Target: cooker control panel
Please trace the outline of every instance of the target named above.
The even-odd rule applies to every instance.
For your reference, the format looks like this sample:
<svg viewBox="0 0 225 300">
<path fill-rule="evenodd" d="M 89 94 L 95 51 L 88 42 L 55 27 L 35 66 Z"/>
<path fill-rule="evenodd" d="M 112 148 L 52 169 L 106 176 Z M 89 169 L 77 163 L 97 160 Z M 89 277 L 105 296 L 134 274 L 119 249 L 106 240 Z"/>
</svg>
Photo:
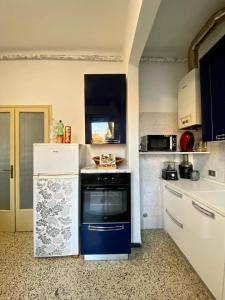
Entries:
<svg viewBox="0 0 225 300">
<path fill-rule="evenodd" d="M 128 173 L 104 173 L 98 174 L 100 173 L 90 173 L 86 174 L 81 174 L 81 182 L 82 184 L 91 185 L 89 184 L 96 185 L 112 185 L 125 184 L 129 184 L 130 182 L 130 174 Z"/>
</svg>

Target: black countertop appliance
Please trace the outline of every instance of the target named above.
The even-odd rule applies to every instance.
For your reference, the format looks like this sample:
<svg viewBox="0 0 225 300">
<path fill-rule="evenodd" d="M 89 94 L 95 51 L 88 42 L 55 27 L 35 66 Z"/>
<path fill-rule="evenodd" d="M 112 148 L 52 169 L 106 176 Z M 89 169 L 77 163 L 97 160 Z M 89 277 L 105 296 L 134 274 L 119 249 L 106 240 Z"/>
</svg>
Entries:
<svg viewBox="0 0 225 300">
<path fill-rule="evenodd" d="M 188 155 L 189 154 L 184 154 L 183 156 L 183 160 L 179 165 L 179 170 L 180 178 L 190 179 L 191 177 L 191 173 L 193 169 L 193 166 L 191 162 L 189 162 Z"/>
<path fill-rule="evenodd" d="M 175 162 L 171 161 L 166 161 L 168 162 L 164 162 L 164 168 L 162 170 L 162 178 L 166 180 L 178 180 L 177 170 L 176 170 L 175 166 Z"/>
</svg>

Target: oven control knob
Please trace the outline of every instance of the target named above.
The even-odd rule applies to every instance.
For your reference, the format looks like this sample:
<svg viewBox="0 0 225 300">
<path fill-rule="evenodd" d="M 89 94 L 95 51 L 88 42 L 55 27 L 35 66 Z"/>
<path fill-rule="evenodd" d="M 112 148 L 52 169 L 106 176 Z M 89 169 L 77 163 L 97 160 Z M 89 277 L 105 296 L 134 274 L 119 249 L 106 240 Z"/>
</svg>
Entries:
<svg viewBox="0 0 225 300">
<path fill-rule="evenodd" d="M 108 181 L 110 179 L 108 177 L 104 177 L 103 179 L 104 181 Z"/>
<path fill-rule="evenodd" d="M 99 175 L 97 178 L 97 181 L 100 181 L 101 179 L 101 177 Z"/>
</svg>

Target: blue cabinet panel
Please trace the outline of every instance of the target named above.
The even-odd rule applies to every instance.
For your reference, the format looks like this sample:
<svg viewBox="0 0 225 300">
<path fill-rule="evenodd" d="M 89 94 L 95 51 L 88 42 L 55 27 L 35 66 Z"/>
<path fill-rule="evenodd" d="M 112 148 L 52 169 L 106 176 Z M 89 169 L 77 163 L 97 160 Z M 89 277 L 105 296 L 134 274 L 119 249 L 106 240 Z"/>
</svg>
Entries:
<svg viewBox="0 0 225 300">
<path fill-rule="evenodd" d="M 85 90 L 84 89 L 85 96 L 85 144 L 100 143 L 107 143 L 126 144 L 126 74 L 84 74 Z"/>
<path fill-rule="evenodd" d="M 200 61 L 200 71 L 201 93 L 202 119 L 203 140 L 208 141 L 225 140 L 225 36 L 217 42 L 203 57 Z"/>
<path fill-rule="evenodd" d="M 85 255 L 92 254 L 125 254 L 131 252 L 131 223 L 114 223 L 106 224 L 81 224 L 80 230 L 81 232 L 80 237 L 81 235 L 81 254 Z"/>
<path fill-rule="evenodd" d="M 213 132 L 213 140 L 225 139 L 225 38 L 223 38 L 212 48 L 210 68 L 211 72 L 211 82 L 212 104 L 212 110 Z"/>
</svg>

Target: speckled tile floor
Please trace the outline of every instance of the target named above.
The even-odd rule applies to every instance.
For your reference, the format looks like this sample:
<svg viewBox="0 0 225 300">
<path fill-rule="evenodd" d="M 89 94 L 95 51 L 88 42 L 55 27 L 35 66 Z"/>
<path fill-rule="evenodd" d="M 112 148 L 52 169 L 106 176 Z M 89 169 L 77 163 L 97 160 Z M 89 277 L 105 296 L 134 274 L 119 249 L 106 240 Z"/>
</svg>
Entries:
<svg viewBox="0 0 225 300">
<path fill-rule="evenodd" d="M 56 299 L 115 300 L 119 299 L 124 300 L 128 299 L 143 300 L 147 299 L 154 300 L 160 300 L 213 299 L 211 295 L 188 263 L 173 242 L 163 230 L 145 230 L 143 233 L 143 244 L 142 248 L 132 250 L 129 261 L 93 262 L 84 262 L 82 258 L 76 258 L 70 257 L 62 258 L 34 259 L 32 252 L 32 233 L 0 233 L 0 300 L 13 299 Z"/>
</svg>

